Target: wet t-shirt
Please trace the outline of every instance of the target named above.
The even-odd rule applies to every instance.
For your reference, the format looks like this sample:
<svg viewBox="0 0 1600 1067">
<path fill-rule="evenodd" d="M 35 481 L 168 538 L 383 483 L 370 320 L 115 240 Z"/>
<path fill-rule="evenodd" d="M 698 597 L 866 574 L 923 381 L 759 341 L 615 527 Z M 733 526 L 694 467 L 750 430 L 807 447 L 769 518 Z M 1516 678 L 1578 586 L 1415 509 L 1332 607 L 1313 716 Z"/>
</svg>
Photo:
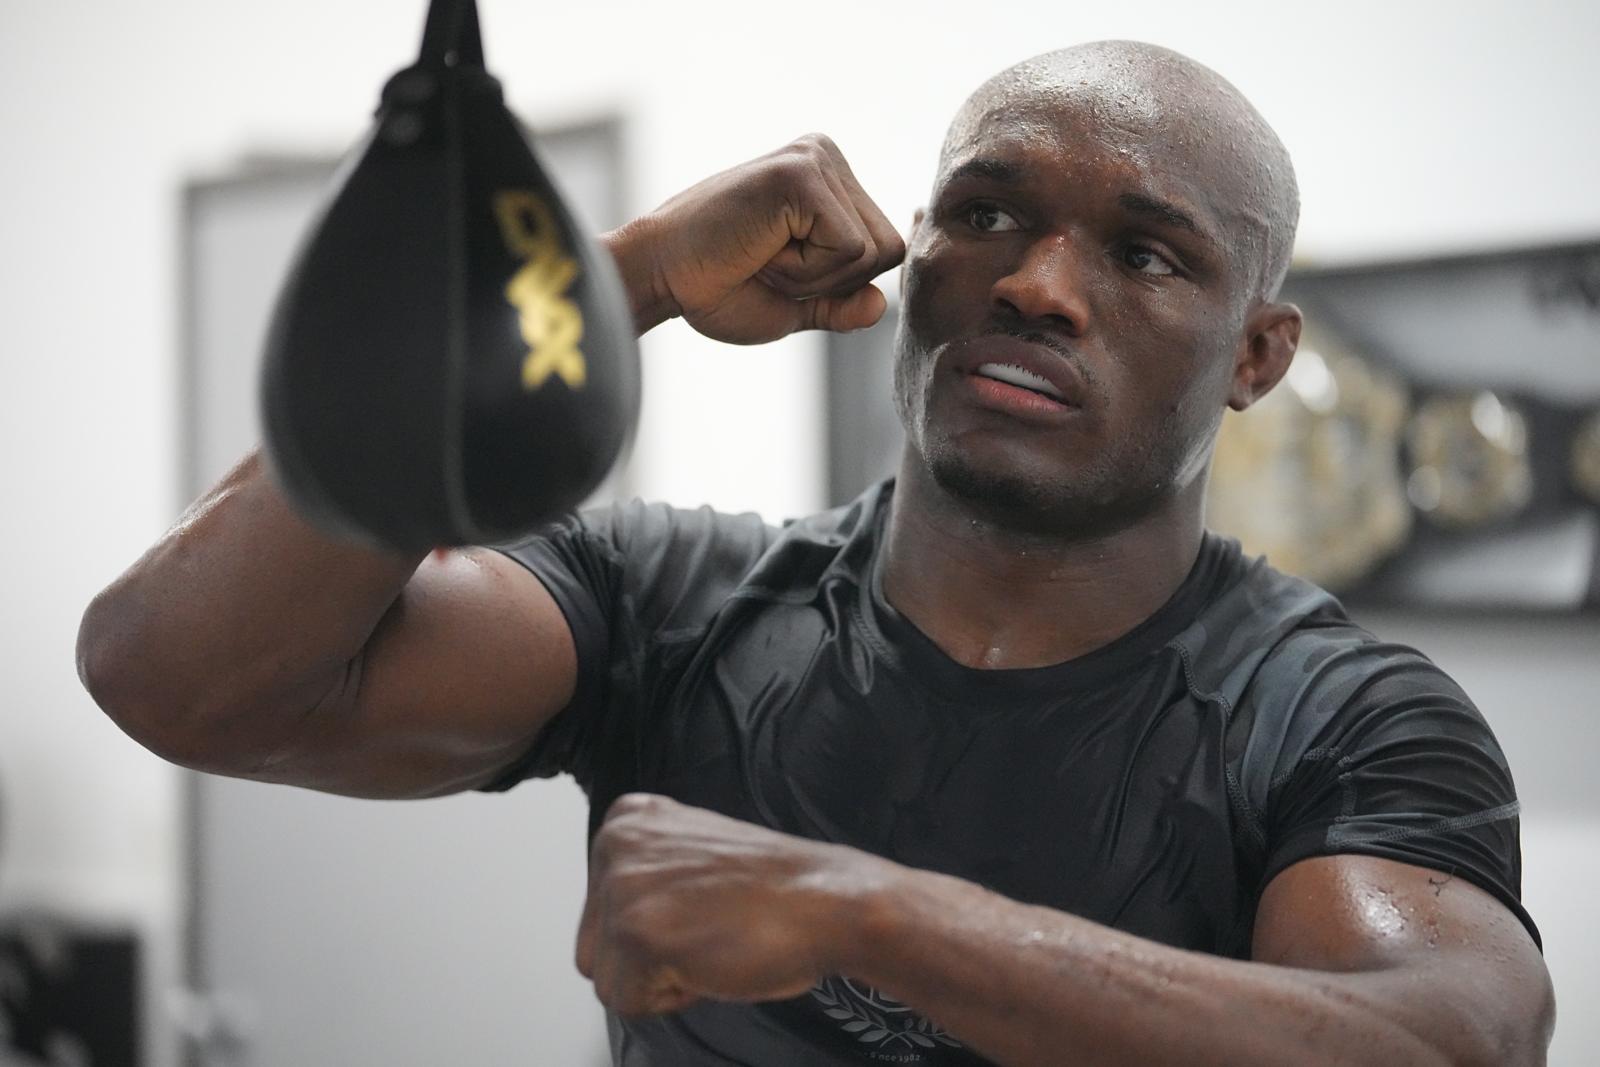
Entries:
<svg viewBox="0 0 1600 1067">
<path fill-rule="evenodd" d="M 542 579 L 570 623 L 579 661 L 575 698 L 491 788 L 504 789 L 527 777 L 572 773 L 591 799 L 590 836 L 612 800 L 629 791 L 655 792 L 794 835 L 851 846 L 1180 948 L 1247 959 L 1258 898 L 1274 875 L 1307 856 L 1362 852 L 1463 877 L 1498 897 L 1538 936 L 1521 904 L 1517 800 L 1505 758 L 1481 715 L 1448 677 L 1415 650 L 1383 642 L 1353 624 L 1329 594 L 1242 555 L 1236 543 L 1208 534 L 1191 573 L 1164 607 L 1129 633 L 1091 654 L 1051 667 L 996 670 L 970 668 L 950 659 L 883 597 L 883 546 L 893 481 L 878 485 L 848 506 L 778 528 L 753 517 L 634 503 L 579 513 L 504 551 Z M 987 1063 L 942 1029 L 871 987 L 840 974 L 793 1000 L 757 1005 L 702 1003 L 674 1016 L 610 1020 L 613 1061 L 621 1067 Z"/>
</svg>

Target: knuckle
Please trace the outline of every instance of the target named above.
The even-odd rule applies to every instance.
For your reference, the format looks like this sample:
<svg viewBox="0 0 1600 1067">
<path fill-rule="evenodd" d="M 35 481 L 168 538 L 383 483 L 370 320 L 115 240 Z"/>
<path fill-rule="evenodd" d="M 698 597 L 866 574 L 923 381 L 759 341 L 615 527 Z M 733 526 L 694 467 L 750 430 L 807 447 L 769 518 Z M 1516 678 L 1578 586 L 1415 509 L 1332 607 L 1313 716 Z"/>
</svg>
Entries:
<svg viewBox="0 0 1600 1067">
<path fill-rule="evenodd" d="M 793 145 L 808 153 L 820 156 L 830 156 L 837 151 L 837 147 L 829 136 L 821 132 L 813 131 L 802 135 L 794 140 Z"/>
<path fill-rule="evenodd" d="M 610 937 L 615 946 L 632 958 L 646 957 L 650 956 L 654 940 L 654 932 L 648 924 L 631 914 L 631 909 L 626 909 L 612 923 Z"/>
<path fill-rule="evenodd" d="M 806 217 L 828 202 L 827 184 L 816 167 L 808 160 L 792 156 L 784 166 L 773 173 L 769 192 L 773 202 L 800 217 Z"/>
<path fill-rule="evenodd" d="M 764 170 L 765 177 L 771 184 L 785 189 L 804 184 L 814 179 L 818 175 L 817 156 L 797 142 L 781 149 L 770 157 Z"/>
<path fill-rule="evenodd" d="M 662 798 L 649 793 L 636 792 L 624 794 L 617 798 L 610 806 L 607 812 L 606 821 L 629 815 L 652 812 L 659 809 Z"/>
<path fill-rule="evenodd" d="M 627 821 L 613 821 L 601 827 L 591 848 L 590 860 L 592 877 L 600 884 L 611 884 L 617 881 L 619 871 L 627 866 L 630 857 L 638 847 L 638 835 L 632 831 Z"/>
<path fill-rule="evenodd" d="M 631 949 L 639 951 L 648 956 L 663 932 L 671 927 L 669 910 L 659 901 L 648 896 L 629 901 L 619 909 L 614 921 L 614 931 L 616 939 Z"/>
<path fill-rule="evenodd" d="M 771 172 L 774 179 L 788 186 L 823 187 L 827 186 L 827 175 L 835 171 L 841 158 L 835 145 L 825 135 L 814 133 L 801 136 L 775 152 L 771 158 L 773 165 Z"/>
<path fill-rule="evenodd" d="M 648 890 L 652 882 L 650 870 L 634 864 L 622 863 L 614 866 L 602 875 L 603 889 L 610 904 L 609 911 L 617 915 L 627 909 Z"/>
<path fill-rule="evenodd" d="M 617 846 L 618 831 L 608 820 L 598 831 L 591 846 L 590 853 L 591 863 L 599 870 L 603 870 L 609 862 Z"/>
</svg>

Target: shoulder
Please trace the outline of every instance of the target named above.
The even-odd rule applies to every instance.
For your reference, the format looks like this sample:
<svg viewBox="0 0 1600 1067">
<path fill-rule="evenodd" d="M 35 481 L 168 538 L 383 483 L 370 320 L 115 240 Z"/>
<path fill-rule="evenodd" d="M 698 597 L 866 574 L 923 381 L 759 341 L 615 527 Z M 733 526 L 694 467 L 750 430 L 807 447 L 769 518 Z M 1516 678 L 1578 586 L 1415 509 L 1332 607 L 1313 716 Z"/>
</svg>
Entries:
<svg viewBox="0 0 1600 1067">
<path fill-rule="evenodd" d="M 1485 719 L 1457 682 L 1418 649 L 1384 640 L 1348 620 L 1322 619 L 1307 622 L 1285 637 L 1269 654 L 1238 707 L 1239 729 L 1250 732 L 1250 753 L 1259 773 L 1248 777 L 1279 782 L 1310 760 L 1347 773 L 1359 763 L 1407 749 L 1413 757 L 1426 752 L 1440 757 L 1464 745 L 1476 750 L 1475 760 L 1505 771 L 1505 760 Z"/>
<path fill-rule="evenodd" d="M 881 523 L 892 488 L 892 481 L 872 486 L 852 502 L 784 525 L 769 552 L 750 576 L 750 593 L 790 597 L 814 592 L 821 584 L 836 578 L 863 582 L 881 534 Z"/>
<path fill-rule="evenodd" d="M 1459 685 L 1419 650 L 1385 640 L 1353 621 L 1336 598 L 1313 584 L 1277 571 L 1261 560 L 1240 558 L 1238 576 L 1175 642 L 1183 658 L 1191 690 L 1224 710 L 1235 749 L 1248 743 L 1253 763 L 1271 753 L 1270 764 L 1278 774 L 1307 752 L 1350 749 L 1379 726 L 1391 731 L 1403 728 L 1488 734 L 1483 719 Z"/>
<path fill-rule="evenodd" d="M 1193 622 L 1171 641 L 1183 661 L 1189 685 L 1196 695 L 1232 711 L 1265 672 L 1277 673 L 1293 655 L 1317 644 L 1359 642 L 1365 634 L 1349 620 L 1338 600 L 1320 587 L 1272 568 L 1264 559 L 1244 555 L 1235 541 L 1210 535 L 1227 576 Z"/>
<path fill-rule="evenodd" d="M 1278 572 L 1257 559 L 1196 625 L 1203 631 L 1179 637 L 1189 642 L 1185 664 L 1194 693 L 1218 705 L 1225 717 L 1229 768 L 1251 809 L 1264 811 L 1287 783 L 1325 782 L 1347 790 L 1360 782 L 1373 794 L 1378 771 L 1404 777 L 1462 777 L 1485 787 L 1486 795 L 1513 796 L 1508 763 L 1489 725 L 1462 687 L 1420 650 L 1386 640 L 1350 619 L 1337 599 L 1312 584 Z"/>
<path fill-rule="evenodd" d="M 1235 543 L 1221 538 L 1230 576 L 1193 622 L 1173 640 L 1189 664 L 1191 686 L 1233 707 L 1248 689 L 1258 689 L 1264 681 L 1297 690 L 1312 682 L 1325 688 L 1356 684 L 1370 673 L 1415 674 L 1449 680 L 1418 650 L 1385 641 L 1351 619 L 1338 599 L 1319 586 L 1271 567 L 1263 558 L 1244 556 Z"/>
<path fill-rule="evenodd" d="M 636 500 L 589 508 L 565 516 L 517 542 L 496 547 L 548 581 L 580 584 L 610 612 L 621 610 L 649 629 L 676 630 L 701 626 L 730 598 L 738 596 L 785 596 L 818 581 L 874 515 L 882 487 L 875 487 L 849 505 L 775 526 L 756 513 L 732 513 L 705 506 L 689 508 Z"/>
</svg>

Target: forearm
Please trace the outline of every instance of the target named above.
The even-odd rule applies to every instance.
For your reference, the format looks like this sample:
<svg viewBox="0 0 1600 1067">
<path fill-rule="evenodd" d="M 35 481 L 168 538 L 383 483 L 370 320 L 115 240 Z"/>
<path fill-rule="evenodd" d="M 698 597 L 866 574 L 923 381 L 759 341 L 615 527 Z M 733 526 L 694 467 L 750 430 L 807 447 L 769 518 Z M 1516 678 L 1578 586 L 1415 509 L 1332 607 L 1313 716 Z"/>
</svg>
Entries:
<svg viewBox="0 0 1600 1067">
<path fill-rule="evenodd" d="M 869 933 L 856 939 L 840 969 L 913 1007 L 973 1047 L 1001 1064 L 1200 1065 L 1444 1064 L 1462 1062 L 1422 1038 L 1404 1019 L 1403 974 L 1344 975 L 1271 966 L 1174 949 L 1057 911 L 1019 904 L 957 879 L 901 868 L 868 908 Z"/>
<path fill-rule="evenodd" d="M 254 451 L 187 510 L 166 534 L 89 605 L 80 627 L 77 652 L 79 674 L 98 702 L 134 736 L 158 749 L 183 744 L 176 739 L 249 704 L 253 715 L 293 717 L 356 656 L 425 556 L 420 553 L 396 553 L 338 541 L 311 526 L 294 511 Z M 270 734 L 270 724 L 257 722 L 256 729 Z"/>
</svg>

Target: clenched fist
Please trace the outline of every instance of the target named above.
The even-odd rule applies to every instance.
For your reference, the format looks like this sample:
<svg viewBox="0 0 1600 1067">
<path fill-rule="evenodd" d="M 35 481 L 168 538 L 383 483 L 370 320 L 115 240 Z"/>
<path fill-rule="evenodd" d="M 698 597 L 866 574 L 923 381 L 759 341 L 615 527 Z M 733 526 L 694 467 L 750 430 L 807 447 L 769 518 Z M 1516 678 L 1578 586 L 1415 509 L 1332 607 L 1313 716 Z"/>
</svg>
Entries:
<svg viewBox="0 0 1600 1067">
<path fill-rule="evenodd" d="M 825 136 L 813 133 L 765 156 L 706 179 L 603 239 L 619 263 L 641 330 L 679 314 L 699 332 L 720 341 L 748 344 L 768 342 L 802 329 L 852 330 L 874 325 L 885 311 L 885 298 L 870 280 L 900 263 L 906 251 L 903 239 L 858 183 L 838 148 Z"/>
<path fill-rule="evenodd" d="M 800 995 L 825 975 L 839 972 L 847 952 L 860 943 L 864 901 L 893 875 L 894 864 L 856 850 L 790 836 L 657 796 L 632 793 L 614 802 L 593 845 L 588 894 L 578 934 L 577 967 L 594 982 L 598 997 L 608 1007 L 624 1015 L 673 1013 L 702 998 L 743 1001 L 775 1000 Z"/>
</svg>

